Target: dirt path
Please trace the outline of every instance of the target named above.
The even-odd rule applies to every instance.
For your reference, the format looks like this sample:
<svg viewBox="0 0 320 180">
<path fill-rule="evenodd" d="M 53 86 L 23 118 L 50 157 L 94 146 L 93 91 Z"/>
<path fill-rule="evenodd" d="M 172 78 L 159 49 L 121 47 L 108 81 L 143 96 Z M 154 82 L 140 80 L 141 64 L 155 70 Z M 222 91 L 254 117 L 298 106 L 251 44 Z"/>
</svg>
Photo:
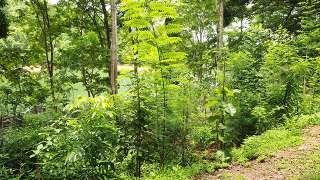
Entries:
<svg viewBox="0 0 320 180">
<path fill-rule="evenodd" d="M 251 161 L 248 167 L 244 167 L 240 165 L 233 165 L 228 169 L 223 169 L 219 171 L 212 175 L 207 174 L 200 178 L 204 180 L 215 179 L 247 179 L 252 180 L 275 179 L 312 179 L 311 176 L 315 179 L 320 179 L 320 126 L 313 126 L 305 129 L 303 134 L 304 142 L 302 145 L 282 151 L 278 153 L 272 158 L 265 161 L 266 162 L 259 163 L 255 161 Z"/>
</svg>

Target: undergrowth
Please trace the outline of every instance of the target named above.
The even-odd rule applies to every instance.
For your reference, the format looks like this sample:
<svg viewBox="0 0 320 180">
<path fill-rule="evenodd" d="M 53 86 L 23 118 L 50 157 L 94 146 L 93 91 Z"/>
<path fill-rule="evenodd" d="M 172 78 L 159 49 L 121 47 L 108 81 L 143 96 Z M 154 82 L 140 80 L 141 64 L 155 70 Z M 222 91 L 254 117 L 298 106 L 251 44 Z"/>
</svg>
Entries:
<svg viewBox="0 0 320 180">
<path fill-rule="evenodd" d="M 158 167 L 149 167 L 151 171 L 150 171 L 148 176 L 147 176 L 142 179 L 165 180 L 169 180 L 173 179 L 178 180 L 192 179 L 192 177 L 194 177 L 200 174 L 208 172 L 213 172 L 215 169 L 224 168 L 228 166 L 229 165 L 225 163 L 211 162 L 204 160 L 192 164 L 192 165 L 184 167 L 175 164 L 175 165 L 168 166 L 164 169 L 162 170 L 158 170 L 157 171 Z"/>
<path fill-rule="evenodd" d="M 283 125 L 274 129 L 268 130 L 262 134 L 256 136 L 252 136 L 246 139 L 240 148 L 232 148 L 231 153 L 232 161 L 245 165 L 249 161 L 255 159 L 260 162 L 266 159 L 272 157 L 276 153 L 282 150 L 287 148 L 296 146 L 303 143 L 302 134 L 302 130 L 307 126 L 320 124 L 320 113 L 309 115 L 303 115 L 294 117 L 289 120 Z M 147 167 L 150 171 L 148 176 L 144 177 L 144 179 L 189 179 L 203 173 L 208 172 L 212 172 L 217 169 L 227 167 L 228 165 L 227 163 L 223 163 L 216 161 L 210 162 L 203 160 L 186 167 L 182 167 L 178 165 L 170 166 L 162 170 L 156 170 L 157 167 Z M 301 178 L 307 177 L 313 179 L 315 178 L 313 174 L 304 174 Z M 316 179 L 319 177 L 317 175 Z"/>
<path fill-rule="evenodd" d="M 232 160 L 241 164 L 244 164 L 250 160 L 257 159 L 257 161 L 262 161 L 269 157 L 273 156 L 273 155 L 281 150 L 301 144 L 303 142 L 301 134 L 303 128 L 310 125 L 316 125 L 320 124 L 320 113 L 309 115 L 304 115 L 295 117 L 289 120 L 282 126 L 275 129 L 269 130 L 258 136 L 253 136 L 246 139 L 240 148 L 236 148 L 232 149 L 231 154 L 232 156 Z"/>
<path fill-rule="evenodd" d="M 266 132 L 259 136 L 254 136 L 247 138 L 244 142 L 244 143 L 240 148 L 234 149 L 232 151 L 233 160 L 238 162 L 240 163 L 244 163 L 252 159 L 257 159 L 258 161 L 262 161 L 267 158 L 272 156 L 274 153 L 286 148 L 298 145 L 302 143 L 302 139 L 299 135 L 294 133 L 291 131 L 284 129 L 280 129 L 270 130 Z"/>
</svg>

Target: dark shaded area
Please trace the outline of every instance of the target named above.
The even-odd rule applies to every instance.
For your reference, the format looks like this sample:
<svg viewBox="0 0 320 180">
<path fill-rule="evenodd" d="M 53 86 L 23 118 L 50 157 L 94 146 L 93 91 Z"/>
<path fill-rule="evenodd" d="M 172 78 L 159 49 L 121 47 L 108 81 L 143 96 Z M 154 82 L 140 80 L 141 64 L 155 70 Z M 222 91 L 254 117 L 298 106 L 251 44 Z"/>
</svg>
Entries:
<svg viewBox="0 0 320 180">
<path fill-rule="evenodd" d="M 9 24 L 5 11 L 3 10 L 4 6 L 5 8 L 6 2 L 5 0 L 0 0 L 0 38 L 6 38 L 8 35 L 8 30 L 9 32 L 8 28 Z"/>
</svg>

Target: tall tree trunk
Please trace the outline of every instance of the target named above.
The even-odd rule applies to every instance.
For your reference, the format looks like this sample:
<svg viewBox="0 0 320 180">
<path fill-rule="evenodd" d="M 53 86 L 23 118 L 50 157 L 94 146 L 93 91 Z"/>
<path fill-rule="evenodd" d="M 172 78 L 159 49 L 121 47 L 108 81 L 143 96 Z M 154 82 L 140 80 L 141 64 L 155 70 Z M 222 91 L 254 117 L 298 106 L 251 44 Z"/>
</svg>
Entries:
<svg viewBox="0 0 320 180">
<path fill-rule="evenodd" d="M 166 160 L 166 156 L 165 151 L 166 150 L 165 143 L 165 139 L 166 127 L 167 109 L 167 101 L 166 86 L 166 82 L 165 84 L 166 77 L 163 70 L 164 66 L 162 62 L 162 53 L 159 46 L 157 44 L 158 60 L 160 67 L 161 83 L 162 89 L 161 87 L 162 95 L 162 109 L 163 113 L 162 120 L 162 140 L 161 145 L 162 143 L 162 149 L 159 154 L 160 156 L 160 164 L 161 168 L 163 168 Z M 152 30 L 155 37 L 157 37 L 157 35 L 155 32 L 154 25 L 152 25 Z"/>
<path fill-rule="evenodd" d="M 44 0 L 44 12 L 46 21 L 48 37 L 49 37 L 50 55 L 50 63 L 49 70 L 50 68 L 49 74 L 50 78 L 50 85 L 52 97 L 53 103 L 55 103 L 55 98 L 54 81 L 54 51 L 53 40 L 50 32 L 51 26 L 49 17 L 48 12 L 48 7 L 47 2 L 48 1 Z"/>
<path fill-rule="evenodd" d="M 224 43 L 223 44 L 224 28 L 224 0 L 218 0 L 218 9 L 219 7 L 218 11 L 219 15 L 218 32 L 218 43 L 219 53 L 219 57 L 220 61 L 222 59 L 221 54 L 222 56 L 222 50 Z"/>
<path fill-rule="evenodd" d="M 134 58 L 133 62 L 134 68 L 135 88 L 136 96 L 136 108 L 137 106 L 136 113 L 136 118 L 138 119 L 134 120 L 138 123 L 138 128 L 135 141 L 136 157 L 136 168 L 135 177 L 141 178 L 142 155 L 143 152 L 141 151 L 142 147 L 142 142 L 143 138 L 142 133 L 142 127 L 144 126 L 143 121 L 144 123 L 144 117 L 143 117 L 141 105 L 142 105 L 140 92 L 141 88 L 139 74 L 138 68 L 139 69 L 138 55 L 138 51 L 134 51 Z M 135 45 L 138 43 L 134 40 L 132 40 L 132 44 Z M 129 27 L 129 32 L 131 32 L 135 30 L 136 29 L 130 28 Z"/>
<path fill-rule="evenodd" d="M 108 22 L 109 15 L 106 9 L 106 5 L 105 0 L 100 0 L 100 2 L 103 14 L 103 18 L 105 31 L 106 37 L 106 47 L 110 49 L 111 46 L 110 33 L 109 20 Z"/>
<path fill-rule="evenodd" d="M 138 123 L 138 132 L 136 142 L 136 149 L 137 153 L 136 158 L 136 176 L 140 178 L 141 178 L 141 169 L 142 161 L 141 157 L 142 151 L 141 153 L 142 145 L 142 134 L 143 118 L 145 117 L 142 117 L 141 101 L 140 92 L 140 82 L 138 70 L 139 67 L 138 66 L 137 59 L 135 59 L 134 64 L 134 72 L 136 80 L 137 104 L 137 113 L 136 115 Z"/>
<path fill-rule="evenodd" d="M 117 15 L 116 4 L 116 0 L 111 0 L 111 9 L 112 27 L 112 33 L 111 52 L 111 74 L 110 78 L 111 84 L 111 93 L 113 94 L 117 94 Z"/>
<path fill-rule="evenodd" d="M 31 1 L 34 5 L 37 19 L 40 27 L 43 34 L 44 42 L 44 47 L 46 58 L 47 68 L 50 86 L 52 101 L 55 102 L 54 79 L 53 81 L 54 71 L 53 65 L 54 63 L 54 49 L 52 35 L 51 37 L 50 30 L 51 26 L 50 25 L 50 21 L 48 13 L 48 8 L 47 1 L 43 0 L 43 4 L 42 4 L 37 0 L 33 0 Z M 42 21 L 41 23 L 40 14 L 42 17 Z M 50 57 L 49 55 L 50 52 Z"/>
<path fill-rule="evenodd" d="M 109 62 L 109 52 L 111 49 L 110 29 L 108 18 L 109 18 L 108 10 L 107 12 L 106 8 L 106 5 L 105 0 L 100 0 L 101 7 L 103 14 L 103 20 L 105 32 L 106 38 L 105 44 L 106 43 L 105 47 L 106 51 L 106 61 L 107 59 L 106 68 L 110 79 L 108 83 L 109 83 L 108 86 L 111 86 L 111 90 L 112 88 L 112 83 L 111 79 L 112 73 L 111 68 L 112 70 L 112 62 Z M 112 2 L 110 3 L 114 3 L 116 2 Z M 112 60 L 112 57 L 111 58 Z"/>
<path fill-rule="evenodd" d="M 218 62 L 222 63 L 223 78 L 222 83 L 222 102 L 225 102 L 226 100 L 225 84 L 226 80 L 226 65 L 225 58 L 223 58 L 223 49 L 224 45 L 223 41 L 224 33 L 224 0 L 218 0 L 218 13 L 219 17 L 218 30 Z M 223 127 L 225 123 L 225 113 L 223 109 L 222 112 L 223 110 L 220 122 L 220 123 Z M 224 129 L 222 128 L 220 128 L 220 136 L 223 137 L 224 137 Z M 219 144 L 219 148 L 223 148 L 223 143 L 222 141 L 218 139 Z"/>
</svg>

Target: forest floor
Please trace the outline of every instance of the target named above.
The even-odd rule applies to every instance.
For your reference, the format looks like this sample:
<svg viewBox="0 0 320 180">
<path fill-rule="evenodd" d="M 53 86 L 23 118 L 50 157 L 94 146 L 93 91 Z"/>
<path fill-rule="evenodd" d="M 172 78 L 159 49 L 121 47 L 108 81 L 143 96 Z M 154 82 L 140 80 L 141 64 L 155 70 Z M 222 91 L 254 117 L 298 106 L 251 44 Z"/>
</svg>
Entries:
<svg viewBox="0 0 320 180">
<path fill-rule="evenodd" d="M 299 146 L 284 150 L 278 153 L 271 158 L 267 159 L 263 162 L 251 161 L 245 166 L 234 164 L 226 169 L 221 169 L 217 171 L 213 174 L 205 174 L 197 178 L 198 179 L 206 180 L 213 179 L 247 179 L 251 180 L 274 179 L 320 179 L 320 126 L 313 126 L 304 129 L 303 134 L 304 143 Z"/>
</svg>

